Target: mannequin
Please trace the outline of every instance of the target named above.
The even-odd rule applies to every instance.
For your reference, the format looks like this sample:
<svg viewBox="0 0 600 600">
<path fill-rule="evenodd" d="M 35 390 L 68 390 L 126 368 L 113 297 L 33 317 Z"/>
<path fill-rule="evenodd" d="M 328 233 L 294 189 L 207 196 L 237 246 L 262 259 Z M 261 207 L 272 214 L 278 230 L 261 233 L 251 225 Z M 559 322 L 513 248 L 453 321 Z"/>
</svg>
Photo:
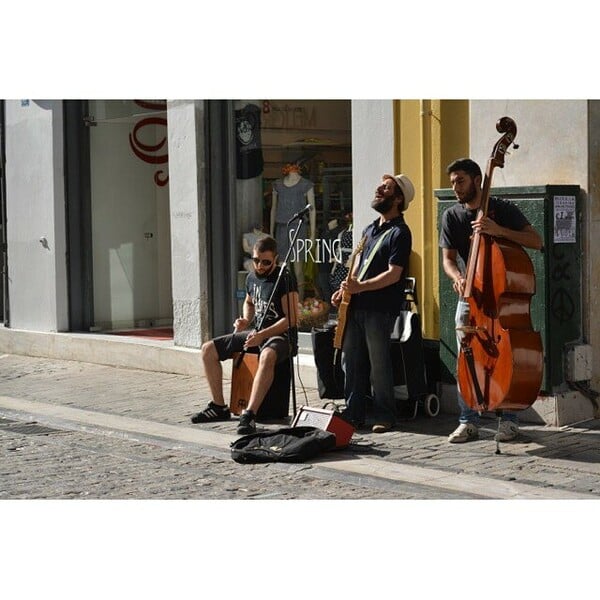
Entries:
<svg viewBox="0 0 600 600">
<path fill-rule="evenodd" d="M 303 272 L 304 256 L 302 249 L 307 247 L 311 243 L 314 248 L 316 229 L 316 213 L 315 208 L 314 185 L 311 181 L 301 176 L 299 164 L 287 164 L 282 170 L 283 178 L 275 181 L 273 185 L 270 223 L 272 237 L 276 238 L 279 257 L 282 262 L 285 257 L 292 237 L 296 228 L 301 227 L 297 240 L 297 247 L 290 255 L 289 261 L 293 263 L 301 301 L 304 295 L 304 276 Z M 307 203 L 313 207 L 309 214 L 309 232 L 306 227 L 305 220 L 292 222 L 288 231 L 287 222 L 297 213 L 304 208 Z M 299 242 L 307 239 L 307 232 L 309 236 L 310 242 L 306 242 L 304 246 Z M 296 255 L 298 248 L 300 252 Z"/>
<path fill-rule="evenodd" d="M 243 264 L 244 269 L 249 272 L 253 272 L 253 264 L 251 258 L 254 246 L 258 240 L 266 236 L 267 234 L 263 232 L 260 225 L 256 224 L 251 231 L 243 234 L 242 239 L 242 245 L 244 253 Z"/>
</svg>

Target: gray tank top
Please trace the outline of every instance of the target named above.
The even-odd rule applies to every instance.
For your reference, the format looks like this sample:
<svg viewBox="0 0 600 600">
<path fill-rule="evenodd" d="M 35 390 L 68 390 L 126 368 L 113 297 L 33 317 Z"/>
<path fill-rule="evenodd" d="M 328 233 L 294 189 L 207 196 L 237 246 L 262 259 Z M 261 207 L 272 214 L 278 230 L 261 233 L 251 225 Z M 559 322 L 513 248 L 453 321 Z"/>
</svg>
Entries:
<svg viewBox="0 0 600 600">
<path fill-rule="evenodd" d="M 282 179 L 276 180 L 273 184 L 273 188 L 277 194 L 277 203 L 275 219 L 276 223 L 286 223 L 298 212 L 303 209 L 307 202 L 305 197 L 308 191 L 314 187 L 314 184 L 308 179 L 301 177 L 295 185 L 289 187 L 284 184 Z"/>
</svg>

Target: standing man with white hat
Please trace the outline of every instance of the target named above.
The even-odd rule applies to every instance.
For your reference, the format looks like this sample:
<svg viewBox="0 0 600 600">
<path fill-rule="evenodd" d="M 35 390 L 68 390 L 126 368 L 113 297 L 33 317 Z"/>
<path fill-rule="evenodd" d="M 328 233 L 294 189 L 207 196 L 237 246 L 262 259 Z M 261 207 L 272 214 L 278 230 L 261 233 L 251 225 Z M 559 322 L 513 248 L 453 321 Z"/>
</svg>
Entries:
<svg viewBox="0 0 600 600">
<path fill-rule="evenodd" d="M 363 231 L 364 246 L 350 279 L 343 282 L 338 290 L 332 295 L 332 303 L 337 306 L 345 295 L 350 294 L 350 302 L 345 323 L 342 351 L 342 364 L 345 375 L 345 391 L 346 409 L 343 414 L 344 418 L 357 428 L 363 427 L 366 421 L 367 397 L 373 396 L 374 423 L 371 430 L 375 433 L 382 433 L 393 428 L 396 423 L 396 411 L 393 387 L 393 374 L 390 339 L 395 319 L 402 306 L 409 259 L 412 247 L 412 235 L 402 215 L 414 197 L 414 186 L 406 174 L 392 175 L 384 174 L 370 206 L 381 215 Z"/>
</svg>

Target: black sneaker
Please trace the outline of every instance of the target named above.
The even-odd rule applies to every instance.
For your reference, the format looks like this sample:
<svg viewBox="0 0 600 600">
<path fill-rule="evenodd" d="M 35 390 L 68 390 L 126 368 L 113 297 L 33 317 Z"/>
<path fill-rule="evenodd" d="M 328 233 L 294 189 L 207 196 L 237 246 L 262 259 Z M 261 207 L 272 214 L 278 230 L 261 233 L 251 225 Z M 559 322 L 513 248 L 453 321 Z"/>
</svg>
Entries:
<svg viewBox="0 0 600 600">
<path fill-rule="evenodd" d="M 416 418 L 418 409 L 418 403 L 416 399 L 409 399 L 403 400 L 398 400 L 396 403 L 396 410 L 398 418 L 404 420 L 411 420 Z"/>
<path fill-rule="evenodd" d="M 220 406 L 211 401 L 210 401 L 207 407 L 202 411 L 192 415 L 191 420 L 192 423 L 203 423 L 229 420 L 231 417 L 230 409 L 226 406 Z"/>
<path fill-rule="evenodd" d="M 256 432 L 255 415 L 252 411 L 248 410 L 244 410 L 241 415 L 239 420 L 239 424 L 237 428 L 237 434 L 244 435 L 251 434 Z"/>
</svg>

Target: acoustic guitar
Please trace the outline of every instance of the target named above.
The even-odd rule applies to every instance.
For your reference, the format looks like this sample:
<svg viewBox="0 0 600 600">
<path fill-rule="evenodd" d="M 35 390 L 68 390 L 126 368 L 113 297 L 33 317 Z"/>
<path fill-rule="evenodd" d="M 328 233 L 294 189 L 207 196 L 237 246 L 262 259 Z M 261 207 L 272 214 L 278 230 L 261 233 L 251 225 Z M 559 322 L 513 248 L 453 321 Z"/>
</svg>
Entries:
<svg viewBox="0 0 600 600">
<path fill-rule="evenodd" d="M 333 347 L 336 349 L 341 349 L 346 325 L 347 314 L 351 299 L 351 294 L 344 290 L 338 310 L 338 316 L 333 343 Z M 352 276 L 357 255 L 363 251 L 365 243 L 365 238 L 363 237 L 353 252 L 349 260 L 349 269 L 346 278 L 346 282 L 348 282 Z"/>
</svg>

